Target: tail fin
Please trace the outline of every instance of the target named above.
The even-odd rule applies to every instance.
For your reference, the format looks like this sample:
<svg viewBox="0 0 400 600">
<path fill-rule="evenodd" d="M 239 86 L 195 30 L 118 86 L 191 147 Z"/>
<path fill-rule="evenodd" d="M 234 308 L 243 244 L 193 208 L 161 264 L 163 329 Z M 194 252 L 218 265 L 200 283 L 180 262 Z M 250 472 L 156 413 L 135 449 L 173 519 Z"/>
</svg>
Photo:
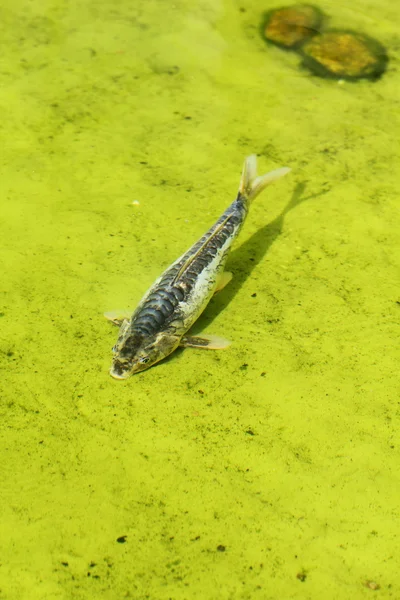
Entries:
<svg viewBox="0 0 400 600">
<path fill-rule="evenodd" d="M 261 176 L 257 176 L 257 172 L 256 155 L 253 154 L 245 159 L 239 190 L 239 193 L 249 204 L 271 183 L 287 174 L 292 169 L 285 167 L 275 170 Z"/>
</svg>

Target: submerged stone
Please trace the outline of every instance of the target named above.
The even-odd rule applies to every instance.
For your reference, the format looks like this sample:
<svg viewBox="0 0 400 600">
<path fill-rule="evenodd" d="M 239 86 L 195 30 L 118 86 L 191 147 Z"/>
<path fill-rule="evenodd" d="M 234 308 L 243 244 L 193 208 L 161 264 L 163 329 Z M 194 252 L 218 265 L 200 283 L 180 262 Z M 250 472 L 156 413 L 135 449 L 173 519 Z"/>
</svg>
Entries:
<svg viewBox="0 0 400 600">
<path fill-rule="evenodd" d="M 337 30 L 324 32 L 314 37 L 302 46 L 301 51 L 303 58 L 303 64 L 318 76 L 341 79 L 354 80 L 362 78 L 376 79 L 382 75 L 386 68 L 388 59 L 384 47 L 374 39 L 362 34 L 350 31 L 341 31 Z"/>
<path fill-rule="evenodd" d="M 318 33 L 323 17 L 322 12 L 317 8 L 311 5 L 297 5 L 275 9 L 265 13 L 262 28 L 262 36 L 269 42 L 288 49 L 292 49 L 302 44 L 302 43 Z"/>
</svg>

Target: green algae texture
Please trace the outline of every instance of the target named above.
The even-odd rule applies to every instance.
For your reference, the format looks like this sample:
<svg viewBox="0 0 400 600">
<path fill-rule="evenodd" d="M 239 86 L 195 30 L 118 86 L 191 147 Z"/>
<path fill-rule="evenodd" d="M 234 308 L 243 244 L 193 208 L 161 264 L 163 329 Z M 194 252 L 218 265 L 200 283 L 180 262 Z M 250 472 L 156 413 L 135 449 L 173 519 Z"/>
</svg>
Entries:
<svg viewBox="0 0 400 600">
<path fill-rule="evenodd" d="M 390 67 L 379 82 L 349 83 L 321 80 L 300 69 L 298 56 L 266 45 L 259 35 L 260 15 L 271 7 L 255 2 L 200 2 L 16 0 L 1 8 L 1 203 L 0 366 L 1 424 L 0 599 L 5 600 L 165 600 L 400 599 L 400 546 L 399 261 L 399 71 Z M 288 165 L 293 172 L 258 197 L 227 265 L 234 279 L 210 304 L 194 329 L 228 338 L 234 343 L 225 351 L 180 350 L 163 363 L 121 383 L 108 375 L 117 331 L 101 314 L 112 309 L 133 309 L 153 280 L 209 227 L 235 197 L 245 155 L 257 153 L 260 173 Z M 395 3 L 357 0 L 351 8 L 326 2 L 318 7 L 331 16 L 331 27 L 352 27 L 382 41 L 394 66 L 400 60 Z"/>
</svg>

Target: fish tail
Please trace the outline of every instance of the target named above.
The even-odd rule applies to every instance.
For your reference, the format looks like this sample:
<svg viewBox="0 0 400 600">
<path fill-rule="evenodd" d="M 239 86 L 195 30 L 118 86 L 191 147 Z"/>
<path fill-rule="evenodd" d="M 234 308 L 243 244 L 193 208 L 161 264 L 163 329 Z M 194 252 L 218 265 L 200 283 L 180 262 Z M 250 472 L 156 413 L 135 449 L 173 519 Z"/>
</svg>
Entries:
<svg viewBox="0 0 400 600">
<path fill-rule="evenodd" d="M 287 174 L 291 169 L 286 167 L 280 168 L 263 175 L 257 177 L 257 164 L 256 155 L 252 154 L 245 159 L 242 176 L 239 188 L 239 195 L 249 204 L 271 183 Z"/>
</svg>

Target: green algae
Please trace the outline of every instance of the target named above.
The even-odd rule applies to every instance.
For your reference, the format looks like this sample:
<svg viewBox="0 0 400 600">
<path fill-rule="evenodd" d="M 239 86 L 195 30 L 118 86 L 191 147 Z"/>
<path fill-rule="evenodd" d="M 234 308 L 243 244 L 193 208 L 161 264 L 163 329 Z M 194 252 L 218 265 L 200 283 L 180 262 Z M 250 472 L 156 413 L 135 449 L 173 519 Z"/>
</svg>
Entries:
<svg viewBox="0 0 400 600">
<path fill-rule="evenodd" d="M 261 9 L 257 4 L 169 3 L 30 3 L 19 0 L 2 13 L 3 39 L 0 102 L 2 110 L 2 302 L 1 307 L 2 489 L 0 596 L 9 599 L 77 598 L 194 599 L 369 598 L 368 580 L 380 584 L 379 598 L 398 598 L 400 583 L 396 560 L 399 549 L 398 247 L 399 123 L 396 110 L 398 74 L 389 71 L 379 83 L 360 82 L 356 87 L 318 80 L 298 71 L 297 59 L 277 49 L 267 52 L 257 30 Z M 195 328 L 234 340 L 226 352 L 180 351 L 163 363 L 124 383 L 107 376 L 116 331 L 101 316 L 106 309 L 132 308 L 157 275 L 209 227 L 235 195 L 243 157 L 256 151 L 262 172 L 287 164 L 294 172 L 258 198 L 227 266 L 235 278 L 213 301 Z M 337 20 L 376 36 L 390 49 L 396 36 L 389 4 L 362 4 L 357 12 L 334 6 Z"/>
</svg>

